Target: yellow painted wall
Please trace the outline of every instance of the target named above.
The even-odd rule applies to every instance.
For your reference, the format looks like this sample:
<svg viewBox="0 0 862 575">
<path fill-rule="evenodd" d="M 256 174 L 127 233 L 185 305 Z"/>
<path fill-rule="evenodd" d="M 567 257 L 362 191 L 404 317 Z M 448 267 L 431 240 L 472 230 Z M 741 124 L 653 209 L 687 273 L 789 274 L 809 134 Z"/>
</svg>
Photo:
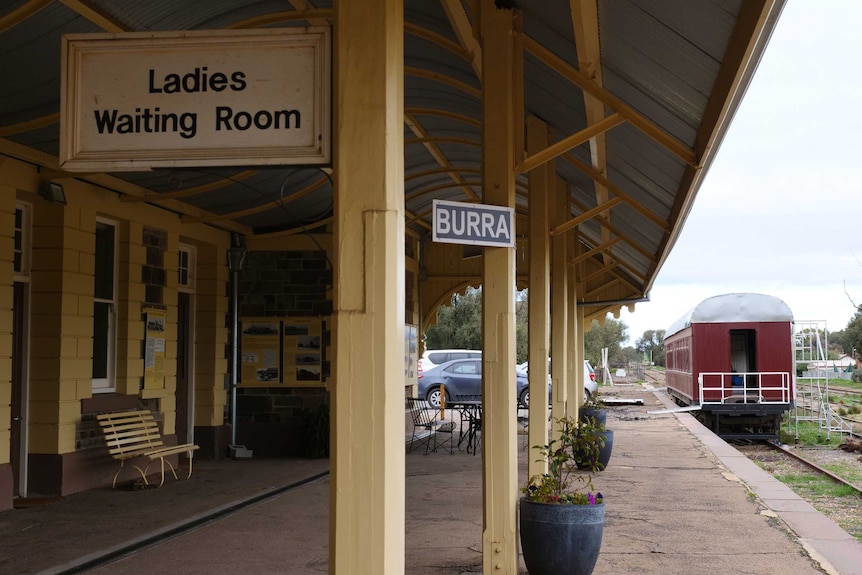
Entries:
<svg viewBox="0 0 862 575">
<path fill-rule="evenodd" d="M 222 425 L 226 397 L 224 386 L 227 364 L 224 354 L 227 332 L 224 319 L 228 311 L 226 251 L 230 242 L 230 234 L 202 224 L 184 222 L 178 215 L 147 204 L 122 198 L 119 193 L 73 179 L 61 179 L 68 205 L 50 204 L 36 194 L 41 180 L 36 167 L 0 155 L 0 415 L 10 406 L 12 267 L 15 199 L 23 197 L 33 204 L 30 341 L 30 416 L 29 441 L 31 453 L 60 454 L 75 451 L 75 427 L 81 416 L 81 400 L 92 396 L 93 312 L 93 288 L 95 231 L 97 216 L 118 222 L 118 283 L 116 392 L 146 398 L 158 398 L 165 417 L 165 433 L 175 431 L 175 405 L 177 340 L 177 258 L 180 237 L 198 248 L 198 278 L 195 398 L 196 425 Z M 146 335 L 142 313 L 145 306 L 145 291 L 140 272 L 147 259 L 142 240 L 144 226 L 166 232 L 168 241 L 163 264 L 168 279 L 162 295 L 167 315 L 165 377 L 150 389 L 139 391 L 145 366 L 141 348 Z M 0 418 L 0 451 L 0 463 L 9 462 L 9 417 Z"/>
<path fill-rule="evenodd" d="M 10 455 L 11 403 L 11 350 L 12 316 L 13 294 L 11 287 L 14 281 L 14 266 L 13 262 L 15 194 L 14 190 L 2 185 L 4 179 L 0 178 L 0 286 L 8 287 L 0 292 L 0 464 L 10 463 Z"/>
</svg>

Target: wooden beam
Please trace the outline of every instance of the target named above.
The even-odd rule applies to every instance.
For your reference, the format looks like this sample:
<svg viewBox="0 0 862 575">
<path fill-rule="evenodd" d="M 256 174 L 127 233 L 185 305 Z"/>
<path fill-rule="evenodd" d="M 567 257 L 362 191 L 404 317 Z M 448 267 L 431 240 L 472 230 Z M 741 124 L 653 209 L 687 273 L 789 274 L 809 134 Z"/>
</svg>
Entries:
<svg viewBox="0 0 862 575">
<path fill-rule="evenodd" d="M 557 226 L 551 231 L 551 235 L 556 235 L 561 234 L 574 227 L 582 223 L 591 219 L 605 211 L 610 209 L 619 204 L 622 203 L 622 199 L 618 197 L 615 197 L 602 204 L 584 212 L 578 216 L 568 220 L 564 223 Z"/>
<path fill-rule="evenodd" d="M 442 5 L 452 28 L 458 38 L 461 45 L 467 54 L 469 54 L 469 61 L 474 70 L 478 79 L 482 79 L 482 52 L 480 44 L 471 24 L 461 0 L 442 0 Z"/>
<path fill-rule="evenodd" d="M 244 29 L 261 27 L 301 20 L 308 21 L 334 18 L 334 14 L 332 9 L 316 9 L 312 10 L 299 10 L 276 12 L 253 17 L 245 20 L 226 25 L 223 29 Z"/>
<path fill-rule="evenodd" d="M 53 0 L 30 0 L 4 16 L 0 17 L 0 33 L 4 32 L 9 29 L 19 24 L 35 14 L 43 8 L 52 3 Z"/>
<path fill-rule="evenodd" d="M 86 0 L 60 0 L 60 2 L 89 21 L 100 27 L 107 32 L 114 33 L 129 32 L 130 28 L 102 10 L 93 6 L 92 3 Z"/>
<path fill-rule="evenodd" d="M 625 121 L 620 114 L 613 114 L 562 140 L 553 144 L 542 150 L 533 154 L 525 159 L 522 165 L 516 167 L 517 173 L 525 173 L 568 152 L 572 149 L 589 141 L 597 135 L 621 124 Z"/>
<path fill-rule="evenodd" d="M 417 107 L 404 108 L 406 115 L 415 118 L 418 116 L 429 116 L 445 118 L 455 120 L 481 129 L 481 120 L 457 113 L 443 110 L 439 110 L 431 108 Z"/>
<path fill-rule="evenodd" d="M 623 199 L 623 201 L 652 222 L 661 229 L 667 231 L 670 227 L 669 223 L 644 206 L 606 178 L 600 171 L 589 166 L 577 158 L 573 154 L 569 153 L 564 155 L 565 160 L 589 176 L 603 187 Z"/>
<path fill-rule="evenodd" d="M 151 192 L 143 196 L 124 196 L 119 199 L 124 202 L 145 202 L 158 203 L 170 199 L 175 199 L 189 197 L 198 195 L 225 187 L 231 184 L 248 178 L 258 173 L 260 170 L 246 170 L 227 179 L 223 178 L 216 181 L 186 189 L 163 193 Z"/>
<path fill-rule="evenodd" d="M 679 158 L 688 164 L 697 167 L 697 160 L 693 150 L 643 116 L 623 101 L 595 84 L 592 80 L 536 41 L 525 34 L 523 40 L 526 49 L 552 69 L 620 114 L 628 121 Z"/>
<path fill-rule="evenodd" d="M 453 168 L 453 165 L 434 142 L 425 141 L 423 144 L 428 152 L 437 163 L 443 168 Z M 405 113 L 404 118 L 404 122 L 414 135 L 421 139 L 429 137 L 427 132 L 417 118 L 411 114 Z M 453 182 L 459 185 L 468 197 L 474 200 L 479 198 L 469 186 L 463 185 L 460 176 L 456 175 L 452 175 Z"/>
<path fill-rule="evenodd" d="M 0 137 L 4 137 L 15 134 L 43 128 L 49 126 L 59 123 L 60 116 L 59 112 L 30 120 L 0 127 Z"/>
<path fill-rule="evenodd" d="M 622 241 L 622 238 L 617 237 L 601 244 L 569 260 L 569 265 L 575 265 L 587 260 L 592 257 L 608 250 L 614 245 Z"/>
<path fill-rule="evenodd" d="M 466 50 L 463 46 L 439 34 L 421 26 L 409 22 L 405 22 L 404 27 L 404 32 L 431 42 L 449 51 L 465 60 L 469 63 L 473 55 Z"/>
<path fill-rule="evenodd" d="M 419 77 L 442 83 L 479 99 L 481 98 L 481 90 L 461 81 L 446 75 L 421 68 L 409 66 L 405 66 L 404 71 L 405 75 Z"/>
</svg>

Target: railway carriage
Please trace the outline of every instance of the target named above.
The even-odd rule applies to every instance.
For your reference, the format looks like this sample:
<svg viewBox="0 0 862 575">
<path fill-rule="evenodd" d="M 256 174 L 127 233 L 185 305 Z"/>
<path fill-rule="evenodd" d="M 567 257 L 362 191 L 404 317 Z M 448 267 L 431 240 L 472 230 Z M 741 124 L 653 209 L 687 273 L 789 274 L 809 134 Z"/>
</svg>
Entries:
<svg viewBox="0 0 862 575">
<path fill-rule="evenodd" d="M 670 326 L 665 335 L 667 393 L 680 405 L 697 413 L 698 418 L 718 435 L 727 438 L 779 439 L 781 415 L 793 407 L 795 366 L 793 337 L 794 327 L 792 312 L 781 299 L 768 295 L 748 293 L 734 293 L 711 297 L 701 302 Z"/>
</svg>

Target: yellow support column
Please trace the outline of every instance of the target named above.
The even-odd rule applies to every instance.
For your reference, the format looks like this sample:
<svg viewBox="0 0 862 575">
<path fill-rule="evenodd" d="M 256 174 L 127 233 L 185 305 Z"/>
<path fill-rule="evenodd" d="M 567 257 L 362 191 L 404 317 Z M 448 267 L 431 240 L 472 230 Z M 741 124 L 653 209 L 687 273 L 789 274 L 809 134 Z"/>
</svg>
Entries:
<svg viewBox="0 0 862 575">
<path fill-rule="evenodd" d="M 334 353 L 332 393 L 331 506 L 329 572 L 335 574 L 403 575 L 405 567 L 404 322 L 405 282 L 404 245 L 403 91 L 403 0 L 337 1 L 334 47 L 335 188 Z"/>
<path fill-rule="evenodd" d="M 484 251 L 483 292 L 483 482 L 484 492 L 483 573 L 517 575 L 518 562 L 516 528 L 517 478 L 514 291 L 515 287 L 515 251 L 510 248 L 486 247 Z M 514 71 L 514 11 L 506 9 L 497 9 L 494 0 L 481 0 L 481 19 L 483 86 L 483 177 L 484 203 L 515 208 L 514 165 L 514 101 L 516 89 Z"/>
<path fill-rule="evenodd" d="M 567 393 L 566 416 L 576 418 L 579 404 L 577 387 L 579 370 L 576 362 L 577 356 L 575 351 L 576 345 L 576 324 L 577 304 L 575 295 L 576 291 L 574 265 L 567 265 L 567 306 L 569 312 L 566 319 L 567 363 Z M 576 229 L 567 234 L 567 252 L 573 254 L 576 234 Z M 580 372 L 584 371 L 581 366 Z"/>
<path fill-rule="evenodd" d="M 551 319 L 552 379 L 553 395 L 551 409 L 553 421 L 564 417 L 567 395 L 566 383 L 567 377 L 568 352 L 567 337 L 568 295 L 567 250 L 566 233 L 554 235 L 552 242 L 552 279 L 551 298 L 552 314 Z M 557 178 L 554 199 L 555 224 L 559 225 L 568 220 L 570 213 L 568 197 L 568 185 L 563 181 Z M 554 438 L 558 436 L 557 425 L 552 425 L 551 433 Z"/>
<path fill-rule="evenodd" d="M 548 444 L 548 408 L 547 393 L 550 320 L 550 248 L 548 199 L 554 182 L 554 162 L 549 162 L 529 172 L 529 214 L 530 222 L 529 241 L 530 259 L 529 308 L 529 377 L 530 395 L 528 439 L 528 477 L 547 473 L 547 461 L 533 456 L 532 446 Z M 527 118 L 527 146 L 530 154 L 546 148 L 550 143 L 551 137 L 547 123 L 534 116 Z"/>
</svg>

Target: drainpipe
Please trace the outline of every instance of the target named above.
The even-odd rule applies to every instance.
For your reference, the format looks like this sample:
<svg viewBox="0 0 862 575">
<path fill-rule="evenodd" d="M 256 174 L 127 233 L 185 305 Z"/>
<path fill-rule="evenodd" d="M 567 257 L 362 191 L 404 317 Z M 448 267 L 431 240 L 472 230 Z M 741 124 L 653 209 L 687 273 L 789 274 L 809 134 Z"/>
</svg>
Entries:
<svg viewBox="0 0 862 575">
<path fill-rule="evenodd" d="M 231 446 L 236 446 L 236 417 L 237 413 L 236 398 L 238 359 L 238 339 L 239 335 L 238 304 L 238 288 L 239 274 L 242 268 L 247 252 L 246 248 L 242 244 L 241 236 L 236 233 L 232 233 L 232 245 L 228 251 L 228 266 L 231 273 L 231 361 L 230 384 L 230 402 Z"/>
</svg>

